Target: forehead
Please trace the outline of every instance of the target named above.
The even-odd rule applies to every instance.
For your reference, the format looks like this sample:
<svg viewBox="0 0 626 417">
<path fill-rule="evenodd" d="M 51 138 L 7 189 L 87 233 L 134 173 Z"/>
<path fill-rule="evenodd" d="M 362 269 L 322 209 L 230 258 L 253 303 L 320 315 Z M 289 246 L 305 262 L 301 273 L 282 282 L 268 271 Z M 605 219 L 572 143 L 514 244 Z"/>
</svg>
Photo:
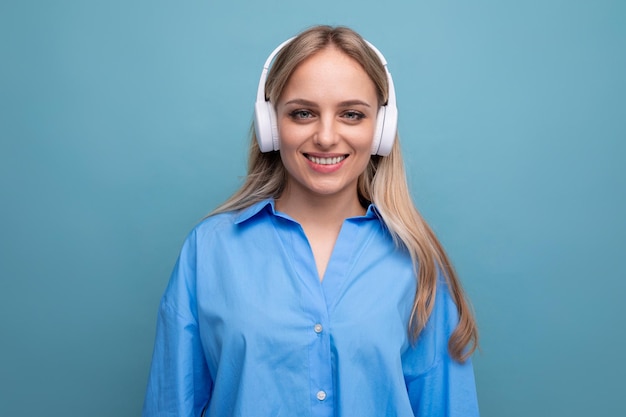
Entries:
<svg viewBox="0 0 626 417">
<path fill-rule="evenodd" d="M 358 98 L 369 101 L 376 101 L 376 89 L 374 83 L 360 64 L 354 59 L 335 47 L 330 46 L 307 58 L 297 66 L 290 76 L 281 95 L 281 100 L 294 95 L 304 95 L 321 98 L 334 98 L 347 99 Z"/>
</svg>

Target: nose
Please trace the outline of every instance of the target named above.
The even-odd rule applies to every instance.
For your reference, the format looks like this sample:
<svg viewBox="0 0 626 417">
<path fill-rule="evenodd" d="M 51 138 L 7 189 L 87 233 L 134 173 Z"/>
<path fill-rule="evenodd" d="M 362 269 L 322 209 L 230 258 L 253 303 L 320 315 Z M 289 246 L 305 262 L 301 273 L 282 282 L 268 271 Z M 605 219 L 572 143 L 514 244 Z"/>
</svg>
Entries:
<svg viewBox="0 0 626 417">
<path fill-rule="evenodd" d="M 332 116 L 323 116 L 318 123 L 316 131 L 314 137 L 314 141 L 317 146 L 323 149 L 330 149 L 338 142 L 339 138 L 339 134 L 337 130 L 336 122 Z"/>
</svg>

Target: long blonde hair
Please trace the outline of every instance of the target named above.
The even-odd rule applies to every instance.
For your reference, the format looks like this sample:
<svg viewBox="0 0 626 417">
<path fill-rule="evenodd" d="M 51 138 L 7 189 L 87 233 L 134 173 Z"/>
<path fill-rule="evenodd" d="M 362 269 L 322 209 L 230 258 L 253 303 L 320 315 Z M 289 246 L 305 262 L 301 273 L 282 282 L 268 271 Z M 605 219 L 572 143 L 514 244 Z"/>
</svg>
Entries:
<svg viewBox="0 0 626 417">
<path fill-rule="evenodd" d="M 478 335 L 474 316 L 453 266 L 436 236 L 413 204 L 407 182 L 399 142 L 396 138 L 390 154 L 384 157 L 372 156 L 366 170 L 360 177 L 358 183 L 358 194 L 361 201 L 372 202 L 377 208 L 386 226 L 397 244 L 405 247 L 412 259 L 417 279 L 417 288 L 407 330 L 413 342 L 417 340 L 433 309 L 437 288 L 437 279 L 440 271 L 444 276 L 459 314 L 459 323 L 448 341 L 448 349 L 452 357 L 461 362 L 465 361 L 477 347 Z M 345 27 L 315 26 L 301 33 L 278 53 L 268 75 L 265 90 L 270 102 L 276 103 L 291 74 L 300 63 L 320 50 L 332 45 L 360 63 L 375 85 L 380 105 L 386 103 L 388 95 L 388 85 L 385 70 L 379 58 L 357 33 Z M 286 183 L 286 172 L 278 152 L 261 153 L 257 144 L 254 128 L 252 128 L 248 163 L 248 172 L 244 185 L 211 214 L 243 209 L 268 198 L 279 198 Z"/>
</svg>

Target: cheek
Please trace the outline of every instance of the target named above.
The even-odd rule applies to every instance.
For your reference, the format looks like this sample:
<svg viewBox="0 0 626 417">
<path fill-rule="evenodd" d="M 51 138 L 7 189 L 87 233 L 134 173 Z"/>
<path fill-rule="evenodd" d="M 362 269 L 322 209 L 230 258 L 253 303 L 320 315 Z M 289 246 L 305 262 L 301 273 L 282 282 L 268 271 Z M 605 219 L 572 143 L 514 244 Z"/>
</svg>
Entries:
<svg viewBox="0 0 626 417">
<path fill-rule="evenodd" d="M 358 172 L 363 173 L 366 169 L 371 159 L 371 154 L 370 156 L 369 148 L 367 153 L 365 153 L 365 152 L 361 154 L 361 157 L 359 161 L 359 165 Z"/>
<path fill-rule="evenodd" d="M 280 148 L 289 148 L 296 147 L 304 140 L 302 139 L 306 137 L 306 133 L 303 128 L 292 123 L 285 122 L 285 123 L 278 123 L 278 129 L 280 144 Z"/>
<path fill-rule="evenodd" d="M 366 126 L 355 136 L 355 140 L 353 142 L 353 146 L 358 149 L 359 152 L 365 152 L 369 154 L 371 152 L 371 148 L 373 143 L 374 132 L 375 130 L 373 126 Z"/>
</svg>

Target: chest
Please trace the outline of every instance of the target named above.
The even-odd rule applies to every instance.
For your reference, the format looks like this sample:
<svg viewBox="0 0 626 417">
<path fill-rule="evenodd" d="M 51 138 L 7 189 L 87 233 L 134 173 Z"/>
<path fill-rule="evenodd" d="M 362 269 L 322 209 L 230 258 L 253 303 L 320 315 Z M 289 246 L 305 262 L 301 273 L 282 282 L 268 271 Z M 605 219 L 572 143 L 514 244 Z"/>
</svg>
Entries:
<svg viewBox="0 0 626 417">
<path fill-rule="evenodd" d="M 294 224 L 264 224 L 262 228 L 243 229 L 238 239 L 221 240 L 219 236 L 214 236 L 208 244 L 198 246 L 197 290 L 198 317 L 205 347 L 217 358 L 224 349 L 231 351 L 246 351 L 246 355 L 276 353 L 295 359 L 308 349 L 321 334 L 327 335 L 330 343 L 348 350 L 399 351 L 407 346 L 406 330 L 415 290 L 415 279 L 410 258 L 392 242 L 376 225 L 344 224 L 330 255 L 323 282 L 319 280 L 318 271 L 312 249 L 304 233 Z"/>
</svg>

